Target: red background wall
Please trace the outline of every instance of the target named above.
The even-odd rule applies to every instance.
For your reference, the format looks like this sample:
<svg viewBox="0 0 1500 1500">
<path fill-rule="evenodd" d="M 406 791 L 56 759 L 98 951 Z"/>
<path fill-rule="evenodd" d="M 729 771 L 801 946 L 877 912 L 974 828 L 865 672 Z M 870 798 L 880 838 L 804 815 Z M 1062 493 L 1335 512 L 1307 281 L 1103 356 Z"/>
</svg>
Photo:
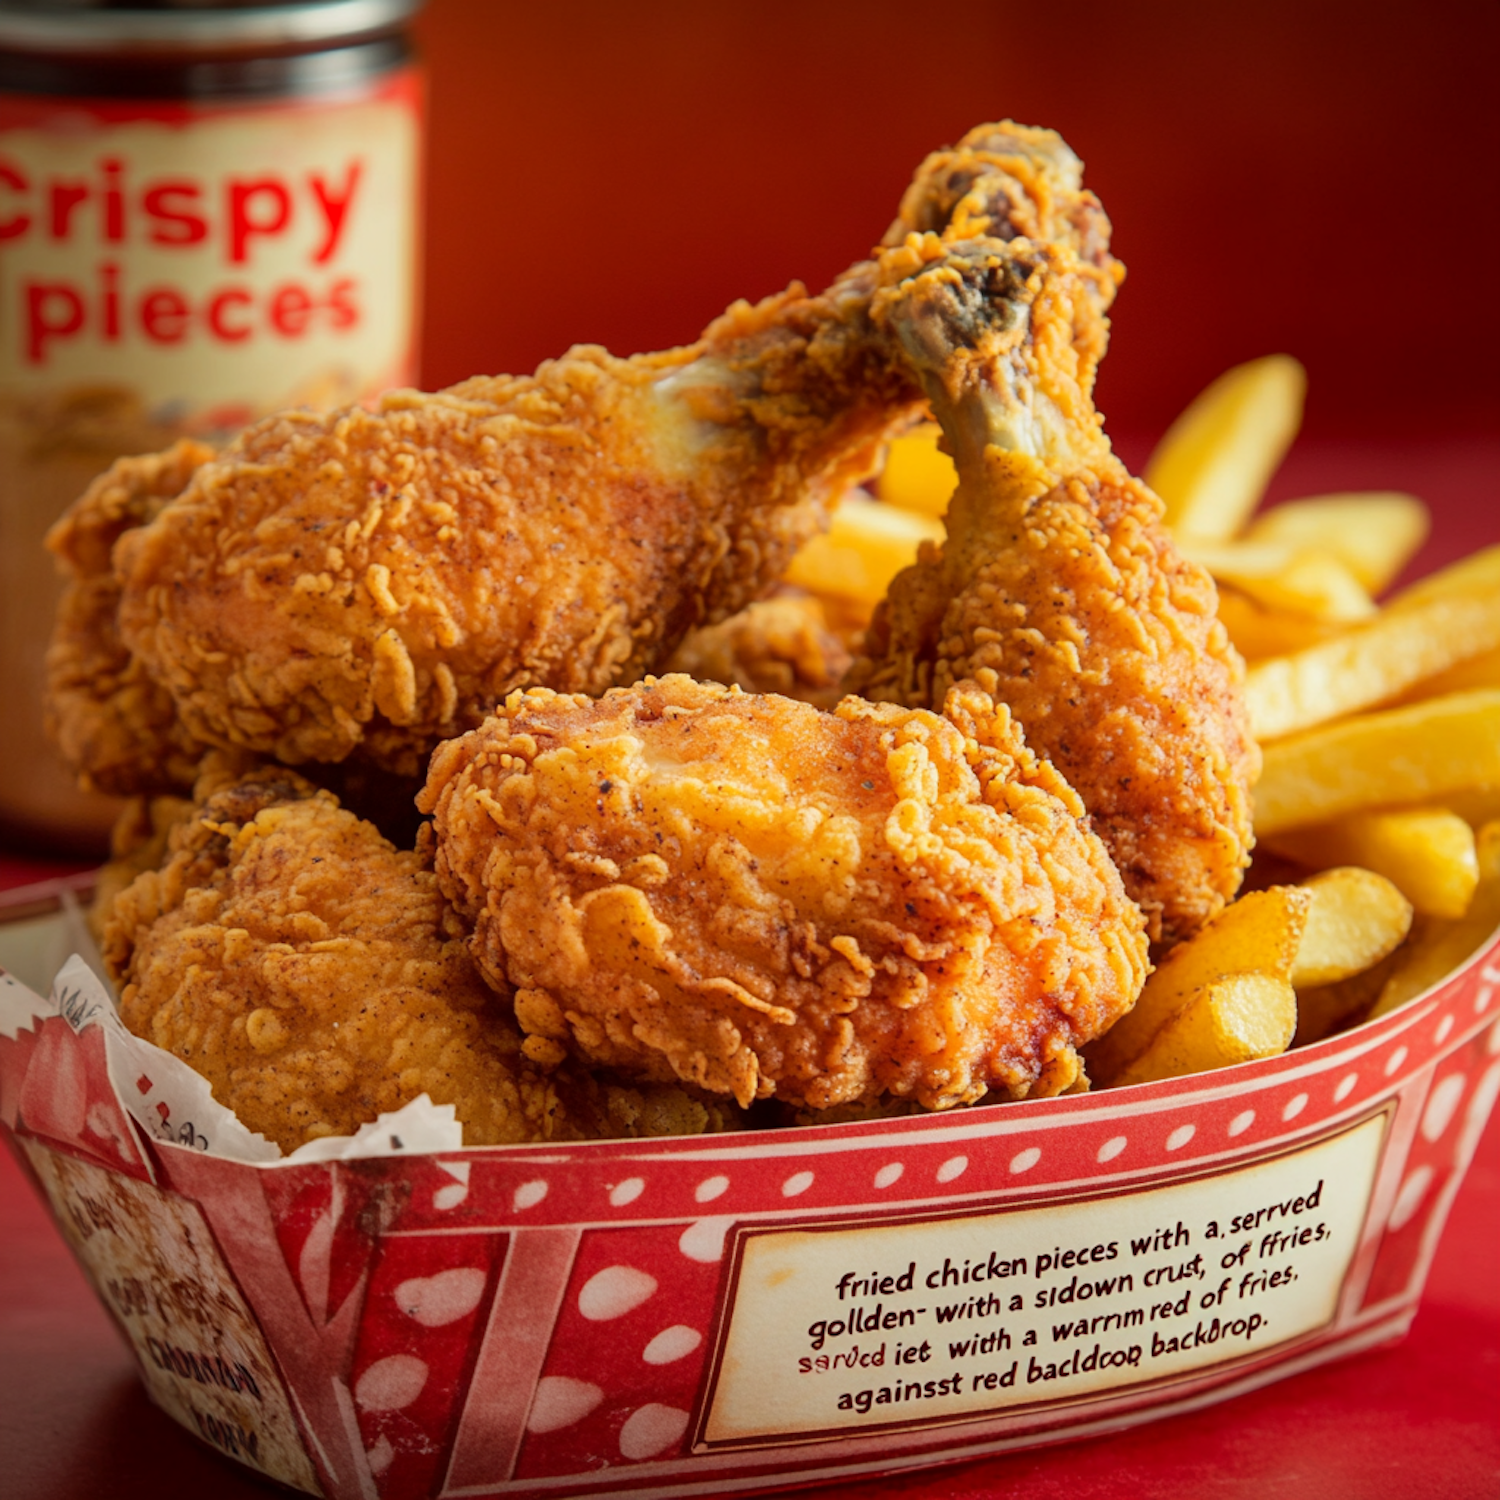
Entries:
<svg viewBox="0 0 1500 1500">
<path fill-rule="evenodd" d="M 1500 6 L 1453 0 L 1321 4 L 1311 0 L 938 4 L 761 2 L 522 5 L 510 0 L 433 0 L 417 26 L 431 76 L 425 383 L 437 386 L 480 371 L 526 370 L 575 341 L 601 342 L 619 354 L 687 341 L 735 296 L 761 297 L 797 277 L 817 285 L 865 252 L 887 225 L 909 173 L 926 151 L 1000 115 L 1059 128 L 1079 153 L 1115 224 L 1115 247 L 1129 269 L 1098 394 L 1117 436 L 1146 440 L 1227 363 L 1279 349 L 1297 354 L 1310 369 L 1309 438 L 1425 438 L 1493 431 L 1500 338 L 1500 194 L 1497 190 Z"/>
</svg>

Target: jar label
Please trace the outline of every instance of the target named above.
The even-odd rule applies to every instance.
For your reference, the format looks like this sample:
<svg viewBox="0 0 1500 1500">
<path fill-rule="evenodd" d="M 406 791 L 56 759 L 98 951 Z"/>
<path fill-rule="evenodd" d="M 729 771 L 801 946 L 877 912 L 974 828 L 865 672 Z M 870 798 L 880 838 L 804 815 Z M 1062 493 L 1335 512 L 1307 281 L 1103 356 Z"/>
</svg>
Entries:
<svg viewBox="0 0 1500 1500">
<path fill-rule="evenodd" d="M 233 108 L 15 98 L 0 102 L 0 391 L 63 399 L 83 388 L 127 390 L 149 419 L 177 430 L 225 432 L 283 405 L 340 405 L 412 378 L 419 104 L 415 75 L 407 70 L 360 97 Z"/>
</svg>

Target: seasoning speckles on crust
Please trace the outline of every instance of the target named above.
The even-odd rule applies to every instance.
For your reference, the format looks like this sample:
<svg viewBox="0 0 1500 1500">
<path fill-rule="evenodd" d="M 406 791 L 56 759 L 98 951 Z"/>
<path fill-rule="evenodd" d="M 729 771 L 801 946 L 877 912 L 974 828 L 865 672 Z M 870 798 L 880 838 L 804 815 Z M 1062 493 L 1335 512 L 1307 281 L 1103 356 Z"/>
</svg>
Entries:
<svg viewBox="0 0 1500 1500">
<path fill-rule="evenodd" d="M 512 995 L 529 1053 L 546 1060 L 568 1051 L 639 1077 L 690 1082 L 744 1103 L 769 1096 L 819 1109 L 884 1095 L 913 1098 L 929 1108 L 1064 1089 L 1079 1079 L 1075 1049 L 1132 1004 L 1147 971 L 1143 922 L 1067 784 L 1028 751 L 1009 714 L 973 685 L 952 694 L 944 716 L 847 699 L 833 712 L 671 676 L 590 700 L 538 690 L 512 696 L 488 724 L 438 750 L 422 802 L 436 816 L 438 877 L 457 908 L 476 923 L 474 954 L 490 982 Z"/>
</svg>

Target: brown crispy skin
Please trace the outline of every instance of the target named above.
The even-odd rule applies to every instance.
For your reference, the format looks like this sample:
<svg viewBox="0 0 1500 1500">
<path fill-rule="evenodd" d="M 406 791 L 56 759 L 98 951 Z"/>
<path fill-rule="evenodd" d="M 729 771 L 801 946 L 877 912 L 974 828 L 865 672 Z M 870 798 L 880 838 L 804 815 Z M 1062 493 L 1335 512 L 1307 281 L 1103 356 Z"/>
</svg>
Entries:
<svg viewBox="0 0 1500 1500">
<path fill-rule="evenodd" d="M 179 722 L 171 695 L 152 678 L 119 638 L 116 619 L 121 589 L 112 567 L 112 549 L 121 535 L 150 521 L 186 485 L 196 470 L 214 456 L 212 447 L 186 439 L 161 453 L 120 459 L 95 480 L 51 530 L 46 541 L 69 580 L 59 604 L 47 660 L 47 731 L 86 789 L 118 795 L 191 789 L 205 747 Z"/>
<path fill-rule="evenodd" d="M 831 628 L 823 602 L 810 596 L 786 592 L 754 603 L 718 624 L 701 627 L 683 639 L 665 667 L 667 672 L 743 688 L 747 692 L 776 693 L 830 709 L 840 698 L 839 684 L 852 659 L 841 637 Z"/>
<path fill-rule="evenodd" d="M 97 872 L 87 921 L 97 942 L 102 942 L 115 901 L 143 872 L 159 870 L 166 863 L 171 832 L 179 824 L 193 818 L 197 807 L 190 798 L 171 795 L 131 797 L 121 810 L 111 831 L 110 858 Z"/>
<path fill-rule="evenodd" d="M 1236 893 L 1252 845 L 1249 792 L 1260 765 L 1244 705 L 1242 665 L 1217 617 L 1214 585 L 1205 571 L 1179 556 L 1162 522 L 1162 503 L 1111 452 L 1091 400 L 1094 372 L 1104 349 L 1108 268 L 1082 262 L 1067 244 L 925 236 L 885 253 L 874 317 L 900 339 L 923 379 L 960 473 L 943 547 L 925 546 L 915 565 L 896 577 L 845 687 L 874 698 L 936 707 L 953 685 L 987 670 L 1035 747 L 1075 786 L 1156 938 L 1169 943 L 1190 935 Z"/>
<path fill-rule="evenodd" d="M 639 1090 L 602 1085 L 569 1068 L 549 1075 L 521 1054 L 522 1036 L 468 958 L 465 929 L 440 894 L 425 857 L 399 850 L 290 770 L 267 768 L 214 785 L 212 770 L 200 787 L 201 804 L 171 831 L 167 860 L 115 896 L 105 925 L 105 960 L 121 988 L 121 1016 L 132 1030 L 194 1066 L 245 1124 L 288 1150 L 323 1135 L 345 1134 L 426 1092 L 437 1104 L 453 1104 L 469 1145 L 620 1135 L 691 1133 L 728 1124 L 727 1111 L 692 1100 L 680 1089 Z"/>
<path fill-rule="evenodd" d="M 188 732 L 213 744 L 238 744 L 293 764 L 363 753 L 391 771 L 413 773 L 440 739 L 472 726 L 512 687 L 537 683 L 594 693 L 652 667 L 697 623 L 722 617 L 774 587 L 796 546 L 823 524 L 828 500 L 872 469 L 880 442 L 918 408 L 920 391 L 867 322 L 872 266 L 862 262 L 819 298 L 795 289 L 758 305 L 735 305 L 693 347 L 625 360 L 582 346 L 525 378 L 480 377 L 436 395 L 392 393 L 373 411 L 285 414 L 252 427 L 151 524 L 125 535 L 115 556 L 124 586 L 119 619 L 124 642 L 171 693 Z"/>
<path fill-rule="evenodd" d="M 435 813 L 439 880 L 457 907 L 476 921 L 474 953 L 487 978 L 513 996 L 518 1020 L 533 1038 L 646 1078 L 684 1080 L 747 1103 L 771 1095 L 816 1109 L 888 1094 L 940 1109 L 985 1095 L 1025 1096 L 1043 1075 L 1059 1090 L 1077 1079 L 1074 1050 L 1132 1004 L 1147 969 L 1142 919 L 1063 779 L 1029 753 L 1008 714 L 973 686 L 952 696 L 947 716 L 847 699 L 834 712 L 671 676 L 590 700 L 538 690 L 512 695 L 495 718 L 436 752 L 421 805 Z"/>
<path fill-rule="evenodd" d="M 736 303 L 693 347 L 625 360 L 582 346 L 526 378 L 480 377 L 434 395 L 394 393 L 374 411 L 280 415 L 252 428 L 156 520 L 127 534 L 115 555 L 123 587 L 118 627 L 128 648 L 173 697 L 187 735 L 214 745 L 244 747 L 294 765 L 358 755 L 399 774 L 416 774 L 437 741 L 474 725 L 513 687 L 535 685 L 595 693 L 659 667 L 688 630 L 723 618 L 773 588 L 795 548 L 824 522 L 828 500 L 871 468 L 880 442 L 918 410 L 920 389 L 867 317 L 875 268 L 863 261 L 815 298 L 796 287 L 755 307 Z M 983 127 L 922 165 L 889 234 L 951 222 L 1062 238 L 1094 256 L 1107 226 L 1096 201 L 1080 189 L 1078 160 L 1055 133 L 1006 123 Z"/>
<path fill-rule="evenodd" d="M 896 218 L 881 243 L 887 248 L 901 247 L 910 234 L 937 234 L 956 240 L 981 234 L 1000 241 L 1023 239 L 1067 246 L 1093 273 L 1088 286 L 1100 314 L 1106 312 L 1124 272 L 1109 250 L 1111 225 L 1097 196 L 1081 187 L 1083 164 L 1055 131 L 1005 122 L 976 126 L 955 145 L 929 154 L 912 178 Z"/>
</svg>

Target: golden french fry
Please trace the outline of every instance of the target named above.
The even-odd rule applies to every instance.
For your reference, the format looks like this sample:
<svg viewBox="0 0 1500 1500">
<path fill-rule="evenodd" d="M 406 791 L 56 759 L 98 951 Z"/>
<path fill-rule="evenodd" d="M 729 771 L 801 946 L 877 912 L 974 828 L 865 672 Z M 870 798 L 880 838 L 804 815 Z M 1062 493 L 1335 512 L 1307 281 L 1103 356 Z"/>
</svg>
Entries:
<svg viewBox="0 0 1500 1500">
<path fill-rule="evenodd" d="M 793 558 L 785 581 L 814 593 L 851 598 L 872 604 L 881 600 L 895 575 L 916 560 L 918 548 L 923 540 L 941 542 L 945 533 L 941 522 L 874 501 L 850 495 L 835 509 L 828 533 L 811 539 Z"/>
<path fill-rule="evenodd" d="M 1445 568 L 1424 577 L 1387 601 L 1385 609 L 1402 611 L 1418 608 L 1434 598 L 1470 594 L 1482 597 L 1492 595 L 1500 585 L 1500 544 L 1478 551 Z"/>
<path fill-rule="evenodd" d="M 1393 702 L 1409 702 L 1425 698 L 1481 688 L 1500 688 L 1500 648 L 1480 652 L 1443 671 L 1419 681 Z"/>
<path fill-rule="evenodd" d="M 1315 870 L 1347 865 L 1361 866 L 1392 883 L 1418 913 L 1456 920 L 1466 911 L 1479 877 L 1473 830 L 1457 813 L 1438 807 L 1362 810 L 1330 823 L 1264 836 L 1269 849 Z"/>
<path fill-rule="evenodd" d="M 1386 982 L 1371 1013 L 1372 1019 L 1387 1013 L 1428 990 L 1460 966 L 1500 927 L 1500 822 L 1490 822 L 1480 830 L 1476 841 L 1480 878 L 1467 913 L 1455 922 L 1424 918 L 1401 955 L 1398 964 Z"/>
<path fill-rule="evenodd" d="M 1174 422 L 1148 462 L 1143 478 L 1165 502 L 1167 524 L 1180 535 L 1220 541 L 1237 535 L 1257 505 L 1300 425 L 1306 378 L 1302 365 L 1287 355 L 1274 355 L 1231 368 L 1204 390 Z"/>
<path fill-rule="evenodd" d="M 1199 992 L 1151 1040 L 1143 1052 L 1112 1081 L 1119 1086 L 1187 1075 L 1280 1054 L 1288 1049 L 1296 1030 L 1297 994 L 1285 978 L 1255 972 L 1230 975 Z"/>
<path fill-rule="evenodd" d="M 1500 592 L 1466 588 L 1433 593 L 1414 604 L 1393 604 L 1371 621 L 1288 656 L 1257 662 L 1247 673 L 1246 695 L 1254 733 L 1264 742 L 1386 701 L 1467 659 L 1500 646 Z"/>
<path fill-rule="evenodd" d="M 1487 823 L 1500 819 L 1500 785 L 1452 792 L 1444 796 L 1442 804 L 1448 810 L 1456 813 L 1477 831 Z"/>
<path fill-rule="evenodd" d="M 1413 906 L 1393 882 L 1369 869 L 1342 866 L 1322 871 L 1302 883 L 1312 897 L 1290 980 L 1300 995 L 1307 988 L 1340 983 L 1380 962 L 1405 940 L 1413 921 Z"/>
<path fill-rule="evenodd" d="M 1098 1083 L 1111 1083 L 1140 1055 L 1172 1018 L 1215 984 L 1228 976 L 1259 972 L 1288 982 L 1295 961 L 1312 895 L 1298 886 L 1278 886 L 1248 894 L 1226 907 L 1192 938 L 1172 949 L 1148 979 L 1133 1009 L 1084 1050 L 1089 1073 Z"/>
<path fill-rule="evenodd" d="M 938 448 L 941 430 L 935 423 L 929 423 L 890 441 L 885 466 L 875 485 L 879 500 L 903 509 L 940 518 L 944 515 L 957 483 L 957 473 L 952 459 Z"/>
<path fill-rule="evenodd" d="M 1293 828 L 1329 822 L 1360 810 L 1442 801 L 1449 794 L 1500 785 L 1500 690 L 1482 690 L 1435 699 L 1327 724 L 1264 747 L 1262 776 L 1254 791 L 1256 836 L 1268 838 Z"/>
<path fill-rule="evenodd" d="M 1221 583 L 1218 592 L 1218 614 L 1236 648 L 1248 662 L 1290 654 L 1330 638 L 1348 627 L 1343 623 L 1265 606 L 1228 584 Z"/>
<path fill-rule="evenodd" d="M 1361 1020 L 1372 1007 L 1403 955 L 1403 950 L 1399 948 L 1384 959 L 1347 979 L 1323 986 L 1311 986 L 1297 989 L 1297 1023 L 1292 1046 L 1301 1047 L 1320 1040 Z"/>
<path fill-rule="evenodd" d="M 1184 556 L 1206 568 L 1217 581 L 1232 585 L 1266 607 L 1340 623 L 1366 620 L 1376 613 L 1376 605 L 1362 584 L 1342 561 L 1330 554 L 1298 550 L 1282 544 L 1233 540 L 1209 541 L 1188 537 L 1179 539 L 1179 549 Z"/>
<path fill-rule="evenodd" d="M 1430 514 L 1421 500 L 1400 492 L 1370 492 L 1323 495 L 1285 502 L 1253 518 L 1243 536 L 1247 542 L 1279 544 L 1297 551 L 1316 551 L 1338 558 L 1372 596 L 1388 587 L 1426 539 L 1430 529 Z"/>
</svg>

